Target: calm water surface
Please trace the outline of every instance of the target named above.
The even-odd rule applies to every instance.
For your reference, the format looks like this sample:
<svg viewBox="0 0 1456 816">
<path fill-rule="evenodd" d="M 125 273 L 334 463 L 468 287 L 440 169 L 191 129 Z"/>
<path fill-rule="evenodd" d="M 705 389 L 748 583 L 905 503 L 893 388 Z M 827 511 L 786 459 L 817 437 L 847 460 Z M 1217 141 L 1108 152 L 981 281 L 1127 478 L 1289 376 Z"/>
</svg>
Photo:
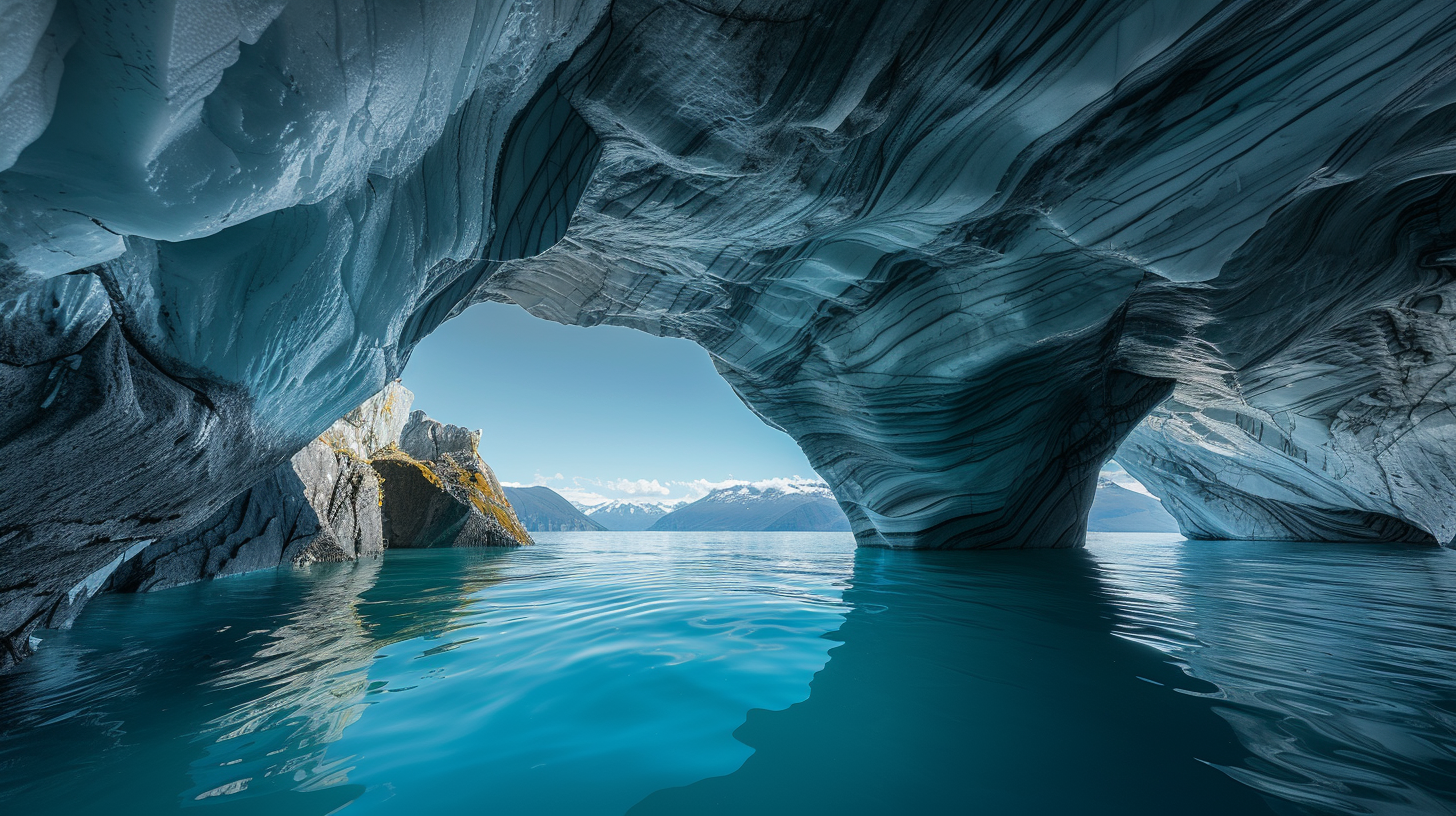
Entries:
<svg viewBox="0 0 1456 816">
<path fill-rule="evenodd" d="M 1412 547 L 1185 542 L 1172 535 L 1094 534 L 1087 552 L 931 553 L 856 551 L 846 534 L 562 533 L 538 535 L 539 546 L 520 550 L 392 551 L 383 560 L 272 571 L 150 594 L 97 597 L 70 632 L 47 632 L 36 657 L 0 680 L 0 813 L 49 814 L 351 814 L 1200 814 L 1456 814 L 1456 552 Z"/>
</svg>

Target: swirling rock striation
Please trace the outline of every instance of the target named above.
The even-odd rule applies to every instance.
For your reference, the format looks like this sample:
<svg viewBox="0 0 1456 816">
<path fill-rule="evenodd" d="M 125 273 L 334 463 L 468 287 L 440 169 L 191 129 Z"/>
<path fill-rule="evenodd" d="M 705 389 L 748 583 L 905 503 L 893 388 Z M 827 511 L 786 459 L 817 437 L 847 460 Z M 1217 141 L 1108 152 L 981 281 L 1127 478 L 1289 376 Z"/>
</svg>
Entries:
<svg viewBox="0 0 1456 816">
<path fill-rule="evenodd" d="M 104 589 L 121 592 L 148 591 L 288 564 L 348 561 L 381 554 L 384 548 L 381 486 L 378 474 L 369 464 L 371 454 L 397 443 L 413 401 L 413 393 L 393 381 L 385 389 L 335 422 L 329 429 L 266 478 L 247 489 L 196 527 L 150 544 L 111 572 Z"/>
<path fill-rule="evenodd" d="M 0 33 L 0 477 L 0 629 L 11 649 L 91 575 L 138 543 L 186 531 L 263 477 L 400 372 L 418 338 L 471 302 L 508 299 L 545 318 L 584 325 L 610 323 L 698 341 L 751 409 L 798 440 L 867 545 L 928 547 L 1077 546 L 1101 464 L 1130 435 L 1120 455 L 1194 535 L 1453 540 L 1450 309 L 1456 257 L 1450 177 L 1456 140 L 1456 9 L 1446 2 L 1183 0 L 940 2 L 439 2 L 409 9 L 371 2 L 349 12 L 319 0 L 125 6 L 63 1 L 27 5 Z"/>
<path fill-rule="evenodd" d="M 1455 533 L 1449 388 L 1452 249 L 1453 9 L 1445 4 L 1022 3 L 805 6 L 780 15 L 618 3 L 594 61 L 564 73 L 573 102 L 604 139 L 602 165 L 563 244 L 508 266 L 485 286 L 552 320 L 620 323 L 698 340 L 749 405 L 794 436 L 835 491 L 863 543 L 939 547 L 1077 545 L 1100 464 L 1151 408 L 1163 404 L 1123 448 L 1122 460 L 1162 496 L 1191 536 L 1450 541 Z M 682 86 L 697 88 L 690 105 L 661 105 Z M 679 60 L 682 42 L 716 59 Z M 873 32 L 845 45 L 844 31 Z"/>
</svg>

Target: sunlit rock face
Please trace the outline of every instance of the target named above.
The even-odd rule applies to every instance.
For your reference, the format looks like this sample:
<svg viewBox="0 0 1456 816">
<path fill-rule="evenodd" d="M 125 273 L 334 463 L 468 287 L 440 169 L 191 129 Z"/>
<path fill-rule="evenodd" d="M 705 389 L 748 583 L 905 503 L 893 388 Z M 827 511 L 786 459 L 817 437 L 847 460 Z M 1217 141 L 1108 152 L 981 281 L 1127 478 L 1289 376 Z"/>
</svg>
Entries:
<svg viewBox="0 0 1456 816">
<path fill-rule="evenodd" d="M 494 472 L 479 456 L 480 432 L 431 420 L 423 411 L 413 411 L 396 444 L 376 453 L 370 463 L 384 480 L 383 523 L 388 546 L 399 548 L 427 548 L 461 546 L 519 546 L 533 543 L 531 538 L 518 518 Z"/>
<path fill-rule="evenodd" d="M 383 538 L 378 479 L 372 468 L 316 440 L 262 481 L 245 490 L 217 512 L 191 530 L 159 540 L 126 561 L 111 574 L 105 589 L 120 592 L 152 591 L 209 579 L 292 564 L 300 566 L 320 562 L 340 562 L 381 555 Z"/>
<path fill-rule="evenodd" d="M 415 395 L 396 381 L 335 422 L 330 428 L 262 480 L 235 496 L 232 500 L 196 526 L 152 543 L 119 565 L 108 578 L 104 589 L 117 592 L 149 591 L 289 564 L 301 566 L 321 562 L 339 562 L 379 556 L 385 548 L 380 478 L 368 461 L 372 455 L 398 443 Z"/>
<path fill-rule="evenodd" d="M 367 4 L 347 11 L 317 0 L 131 4 L 38 1 L 0 5 L 0 453 L 0 630 L 12 646 L 75 587 L 130 546 L 192 527 L 399 374 L 413 344 L 457 309 L 483 299 L 512 300 L 544 318 L 585 325 L 612 323 L 700 342 L 747 404 L 798 439 L 868 545 L 935 547 L 1076 546 L 1100 465 L 1152 409 L 1122 455 L 1193 534 L 1452 539 L 1448 366 L 1455 234 L 1447 180 L 1453 157 L 1456 8 L 1445 2 L 697 2 Z"/>
</svg>

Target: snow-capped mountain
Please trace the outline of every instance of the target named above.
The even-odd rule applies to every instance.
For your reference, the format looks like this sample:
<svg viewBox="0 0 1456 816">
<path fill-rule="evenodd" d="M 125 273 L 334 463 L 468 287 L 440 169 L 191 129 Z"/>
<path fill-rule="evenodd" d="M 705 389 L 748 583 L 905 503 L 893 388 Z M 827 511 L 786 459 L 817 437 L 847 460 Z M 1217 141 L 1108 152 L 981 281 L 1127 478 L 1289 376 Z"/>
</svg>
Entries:
<svg viewBox="0 0 1456 816">
<path fill-rule="evenodd" d="M 700 500 L 681 507 L 661 517 L 650 529 L 656 531 L 802 531 L 847 532 L 851 527 L 826 484 L 817 480 L 778 480 L 741 484 L 714 490 Z"/>
<path fill-rule="evenodd" d="M 611 531 L 639 531 L 648 529 L 658 520 L 672 511 L 673 505 L 656 502 L 636 500 L 615 500 L 585 508 L 583 512 L 591 519 Z"/>
</svg>

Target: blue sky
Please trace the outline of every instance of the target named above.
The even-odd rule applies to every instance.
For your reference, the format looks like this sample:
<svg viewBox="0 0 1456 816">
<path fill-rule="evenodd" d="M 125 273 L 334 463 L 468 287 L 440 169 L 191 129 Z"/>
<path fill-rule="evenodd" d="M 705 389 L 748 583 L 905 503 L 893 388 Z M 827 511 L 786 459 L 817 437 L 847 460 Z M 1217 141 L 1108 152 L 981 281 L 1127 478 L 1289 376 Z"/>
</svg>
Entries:
<svg viewBox="0 0 1456 816">
<path fill-rule="evenodd" d="M 736 483 L 818 478 L 793 440 L 755 417 L 714 370 L 707 353 L 690 341 L 656 337 L 621 327 L 580 328 L 544 321 L 511 304 L 479 304 L 439 328 L 417 347 L 404 373 L 403 383 L 416 394 L 415 406 L 441 422 L 482 429 L 481 455 L 505 484 L 548 486 L 579 504 L 593 504 L 612 499 L 677 502 L 699 498 L 713 488 Z M 1102 474 L 1129 489 L 1148 492 L 1114 461 Z"/>
<path fill-rule="evenodd" d="M 481 454 L 503 482 L 547 485 L 573 500 L 591 503 L 610 498 L 673 500 L 700 497 L 712 486 L 731 481 L 756 481 L 793 477 L 816 477 L 804 456 L 788 436 L 762 423 L 738 398 L 714 370 L 707 353 L 689 341 L 656 337 L 622 327 L 579 328 L 537 319 L 513 304 L 479 304 L 439 328 L 417 347 L 403 375 L 403 384 L 416 393 L 415 407 L 442 422 L 483 429 Z"/>
</svg>

